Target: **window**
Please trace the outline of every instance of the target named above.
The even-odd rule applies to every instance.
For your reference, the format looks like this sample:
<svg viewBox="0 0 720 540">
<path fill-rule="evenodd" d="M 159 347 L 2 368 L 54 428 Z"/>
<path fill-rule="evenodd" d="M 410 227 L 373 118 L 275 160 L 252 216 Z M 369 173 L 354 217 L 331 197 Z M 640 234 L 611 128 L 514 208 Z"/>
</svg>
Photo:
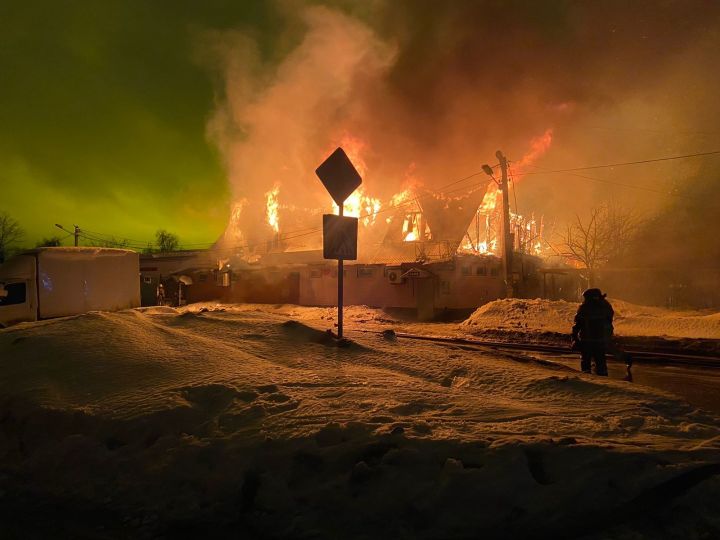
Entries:
<svg viewBox="0 0 720 540">
<path fill-rule="evenodd" d="M 477 266 L 476 269 L 476 275 L 481 276 L 486 276 L 487 274 L 487 267 L 483 266 Z"/>
<path fill-rule="evenodd" d="M 374 273 L 373 268 L 369 267 L 357 267 L 357 277 L 359 278 L 363 278 L 372 277 Z"/>
<path fill-rule="evenodd" d="M 462 266 L 461 268 L 461 272 L 463 276 L 469 276 L 472 274 L 472 270 L 471 266 Z"/>
<path fill-rule="evenodd" d="M 491 270 L 491 276 L 496 277 L 499 275 L 499 268 L 497 267 L 492 267 Z"/>
<path fill-rule="evenodd" d="M 318 268 L 312 268 L 310 271 L 310 278 L 321 278 L 322 274 L 321 270 Z"/>
<path fill-rule="evenodd" d="M 450 295 L 450 281 L 441 281 L 440 284 L 440 290 L 442 294 Z"/>
<path fill-rule="evenodd" d="M 0 296 L 0 306 L 13 305 L 22 304 L 26 302 L 26 285 L 23 281 L 19 283 L 13 283 L 5 284 L 4 288 L 6 292 L 6 296 Z"/>
<path fill-rule="evenodd" d="M 143 283 L 147 284 L 151 284 L 152 282 L 152 277 L 150 276 L 143 276 Z"/>
<path fill-rule="evenodd" d="M 205 283 L 203 282 L 207 282 L 208 276 L 207 274 L 203 273 L 198 275 L 198 282 Z"/>
</svg>

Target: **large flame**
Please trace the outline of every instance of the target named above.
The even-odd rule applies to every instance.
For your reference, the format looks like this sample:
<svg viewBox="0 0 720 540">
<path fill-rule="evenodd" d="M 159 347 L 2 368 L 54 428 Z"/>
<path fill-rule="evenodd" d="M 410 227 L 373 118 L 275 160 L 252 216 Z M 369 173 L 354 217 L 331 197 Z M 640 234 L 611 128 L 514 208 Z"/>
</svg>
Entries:
<svg viewBox="0 0 720 540">
<path fill-rule="evenodd" d="M 479 212 L 484 214 L 488 214 L 494 212 L 497 205 L 498 199 L 501 194 L 500 190 L 494 182 L 489 184 L 485 194 L 481 203 L 479 207 Z"/>
<path fill-rule="evenodd" d="M 544 230 L 544 224 L 542 216 L 539 221 L 535 219 L 534 213 L 529 217 L 525 217 L 521 215 L 510 212 L 510 218 L 511 228 L 514 235 L 514 249 L 519 251 L 536 255 L 541 255 L 543 246 L 542 241 Z"/>
<path fill-rule="evenodd" d="M 243 233 L 242 234 L 241 222 L 243 211 L 248 202 L 245 197 L 234 202 L 232 208 L 229 222 L 222 239 L 227 246 L 241 246 L 245 239 Z"/>
<path fill-rule="evenodd" d="M 366 194 L 362 185 L 345 200 L 343 207 L 344 215 L 354 217 L 360 218 L 360 223 L 367 227 L 375 223 L 378 212 L 382 209 L 382 204 L 380 200 Z M 333 210 L 336 214 L 338 210 L 337 205 L 333 203 Z"/>
<path fill-rule="evenodd" d="M 414 191 L 420 183 L 412 178 L 406 178 L 404 189 L 391 197 L 389 204 L 392 207 L 406 207 L 406 211 L 404 214 L 401 232 L 401 236 L 404 242 L 413 242 L 421 240 L 427 240 L 431 238 L 431 231 L 428 224 L 422 218 L 422 211 L 414 195 Z M 388 217 L 386 221 L 392 223 L 392 217 Z"/>
<path fill-rule="evenodd" d="M 368 195 L 365 190 L 365 186 L 361 185 L 344 201 L 343 208 L 344 215 L 360 218 L 360 223 L 367 228 L 375 223 L 377 214 L 381 210 L 382 206 L 380 199 Z M 343 149 L 360 176 L 365 180 L 367 175 L 368 168 L 362 156 L 367 147 L 366 143 L 360 139 L 346 132 L 340 141 L 340 145 Z M 336 214 L 338 210 L 338 206 L 333 203 L 333 209 Z"/>
<path fill-rule="evenodd" d="M 412 192 L 410 188 L 407 188 L 402 191 L 393 195 L 390 200 L 390 206 L 399 206 L 403 204 L 411 198 Z"/>
<path fill-rule="evenodd" d="M 280 187 L 276 183 L 272 190 L 266 192 L 266 214 L 268 223 L 275 233 L 279 233 L 279 201 L 278 199 Z"/>
<path fill-rule="evenodd" d="M 360 139 L 349 134 L 345 133 L 342 138 L 340 145 L 350 160 L 360 176 L 364 180 L 366 176 L 368 168 L 362 156 L 362 154 L 367 147 L 366 143 Z"/>
<path fill-rule="evenodd" d="M 396 193 L 385 202 L 367 192 L 369 183 L 365 182 L 348 197 L 343 206 L 343 213 L 348 216 L 357 217 L 361 225 L 369 231 L 364 234 L 366 239 L 373 235 L 371 227 L 377 226 L 379 216 L 384 210 L 384 205 L 393 209 L 389 216 L 381 221 L 390 225 L 394 231 L 400 230 L 399 238 L 406 242 L 421 242 L 432 241 L 433 237 L 416 196 L 418 185 L 423 184 L 414 177 L 414 163 L 408 169 L 401 191 Z M 502 221 L 501 207 L 502 191 L 495 182 L 489 182 L 480 205 L 459 250 L 480 254 L 497 254 L 501 245 Z M 317 214 L 323 210 L 302 208 L 289 204 L 281 204 L 279 198 L 280 186 L 277 182 L 265 195 L 266 221 L 278 240 L 280 232 L 280 209 L 284 212 L 283 227 L 290 227 L 299 217 L 293 213 Z M 515 240 L 515 249 L 530 253 L 540 254 L 542 245 L 543 219 L 536 220 L 534 216 L 526 217 L 511 213 L 511 225 Z M 529 151 L 519 160 L 511 163 L 511 183 L 513 174 L 519 175 L 548 149 L 552 142 L 552 130 L 548 129 L 541 135 L 532 139 L 529 144 Z M 364 181 L 368 174 L 368 167 L 363 155 L 368 147 L 362 140 L 347 133 L 338 141 Z M 239 218 L 247 201 L 243 200 L 233 208 L 231 222 L 237 222 L 235 228 L 239 234 Z M 438 200 L 453 200 L 453 195 L 442 193 L 433 193 Z M 333 203 L 333 212 L 338 213 L 338 207 Z"/>
<path fill-rule="evenodd" d="M 460 251 L 484 254 L 497 254 L 501 232 L 502 215 L 499 204 L 502 199 L 502 193 L 500 187 L 494 182 L 490 182 L 475 217 L 468 230 Z M 510 216 L 511 228 L 514 235 L 515 243 L 514 249 L 524 252 L 539 255 L 542 250 L 543 220 L 537 221 L 534 216 L 527 218 L 511 212 Z M 519 161 L 511 163 L 514 175 L 520 174 L 547 151 L 552 142 L 553 131 L 549 128 L 541 135 L 532 139 L 530 143 L 530 149 Z M 512 188 L 513 177 L 509 181 Z"/>
<path fill-rule="evenodd" d="M 548 128 L 542 135 L 532 139 L 530 143 L 530 150 L 518 161 L 513 164 L 516 173 L 522 173 L 526 167 L 531 165 L 548 150 L 552 142 L 553 136 L 553 132 L 552 128 Z"/>
<path fill-rule="evenodd" d="M 420 215 L 416 213 L 413 213 L 406 216 L 403 223 L 402 236 L 403 234 L 403 241 L 408 242 L 413 242 L 419 240 L 420 236 Z"/>
<path fill-rule="evenodd" d="M 426 222 L 423 224 L 422 218 L 420 213 L 410 213 L 405 218 L 403 224 L 402 234 L 404 242 L 413 242 L 421 240 L 425 241 L 431 239 L 431 232 L 429 227 Z M 424 229 L 424 234 L 421 234 L 421 229 Z"/>
</svg>

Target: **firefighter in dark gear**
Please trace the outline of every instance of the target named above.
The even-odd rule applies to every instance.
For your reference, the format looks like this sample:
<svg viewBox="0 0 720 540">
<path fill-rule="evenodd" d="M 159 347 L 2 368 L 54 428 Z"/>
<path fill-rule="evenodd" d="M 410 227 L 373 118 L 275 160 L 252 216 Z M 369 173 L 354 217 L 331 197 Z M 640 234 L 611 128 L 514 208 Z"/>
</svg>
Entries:
<svg viewBox="0 0 720 540">
<path fill-rule="evenodd" d="M 613 322 L 614 311 L 609 302 L 605 299 L 606 295 L 596 288 L 586 289 L 583 294 L 584 300 L 576 313 L 572 330 L 572 336 L 573 350 L 579 350 L 581 354 L 581 370 L 585 373 L 591 373 L 591 363 L 595 363 L 595 374 L 602 376 L 608 376 L 605 354 L 608 347 L 612 348 Z"/>
</svg>

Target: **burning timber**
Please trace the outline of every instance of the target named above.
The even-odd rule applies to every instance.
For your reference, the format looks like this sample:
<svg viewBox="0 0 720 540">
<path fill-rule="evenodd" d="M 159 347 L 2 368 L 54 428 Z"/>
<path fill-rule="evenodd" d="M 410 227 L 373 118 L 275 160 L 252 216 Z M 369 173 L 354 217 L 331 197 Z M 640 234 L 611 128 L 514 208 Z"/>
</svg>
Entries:
<svg viewBox="0 0 720 540">
<path fill-rule="evenodd" d="M 381 202 L 357 191 L 345 213 L 359 215 L 361 224 L 359 261 L 346 262 L 344 271 L 346 304 L 413 311 L 420 319 L 427 320 L 452 311 L 470 311 L 483 304 L 505 296 L 507 292 L 498 243 L 497 195 L 481 186 L 460 197 L 448 197 L 419 188 L 397 194 L 387 207 L 388 213 L 382 220 L 377 215 Z M 321 250 L 305 237 L 300 243 L 290 234 L 281 234 L 279 191 L 276 186 L 266 194 L 267 220 L 265 231 L 248 231 L 244 236 L 260 236 L 267 239 L 248 248 L 223 248 L 222 241 L 217 249 L 159 272 L 171 280 L 166 289 L 177 284 L 183 303 L 210 300 L 255 303 L 286 303 L 310 306 L 334 306 L 337 301 L 337 269 L 334 263 L 323 259 Z M 536 296 L 540 294 L 539 259 L 528 246 L 533 246 L 523 235 L 538 234 L 537 228 L 515 219 L 515 251 L 510 274 L 517 296 Z M 159 267 L 156 259 L 151 268 Z"/>
</svg>

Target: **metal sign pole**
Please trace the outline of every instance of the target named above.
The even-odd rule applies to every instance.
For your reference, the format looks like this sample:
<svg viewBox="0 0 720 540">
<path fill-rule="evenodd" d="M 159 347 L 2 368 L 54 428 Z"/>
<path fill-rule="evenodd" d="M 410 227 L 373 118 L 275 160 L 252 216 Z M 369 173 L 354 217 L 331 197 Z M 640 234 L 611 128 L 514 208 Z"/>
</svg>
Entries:
<svg viewBox="0 0 720 540">
<path fill-rule="evenodd" d="M 362 179 L 342 148 L 337 148 L 315 171 L 317 175 L 332 197 L 339 209 L 337 216 L 330 214 L 323 215 L 323 258 L 328 259 L 338 259 L 338 291 L 337 295 L 338 305 L 338 337 L 341 343 L 348 344 L 343 339 L 343 319 L 344 259 L 357 260 L 357 235 L 358 219 L 353 217 L 344 217 L 344 201 L 362 184 Z"/>
<path fill-rule="evenodd" d="M 343 302 L 344 280 L 343 258 L 338 258 L 338 291 L 337 295 L 338 301 L 338 337 L 343 338 Z M 339 205 L 339 216 L 342 217 L 344 213 L 344 200 L 343 203 Z"/>
</svg>

